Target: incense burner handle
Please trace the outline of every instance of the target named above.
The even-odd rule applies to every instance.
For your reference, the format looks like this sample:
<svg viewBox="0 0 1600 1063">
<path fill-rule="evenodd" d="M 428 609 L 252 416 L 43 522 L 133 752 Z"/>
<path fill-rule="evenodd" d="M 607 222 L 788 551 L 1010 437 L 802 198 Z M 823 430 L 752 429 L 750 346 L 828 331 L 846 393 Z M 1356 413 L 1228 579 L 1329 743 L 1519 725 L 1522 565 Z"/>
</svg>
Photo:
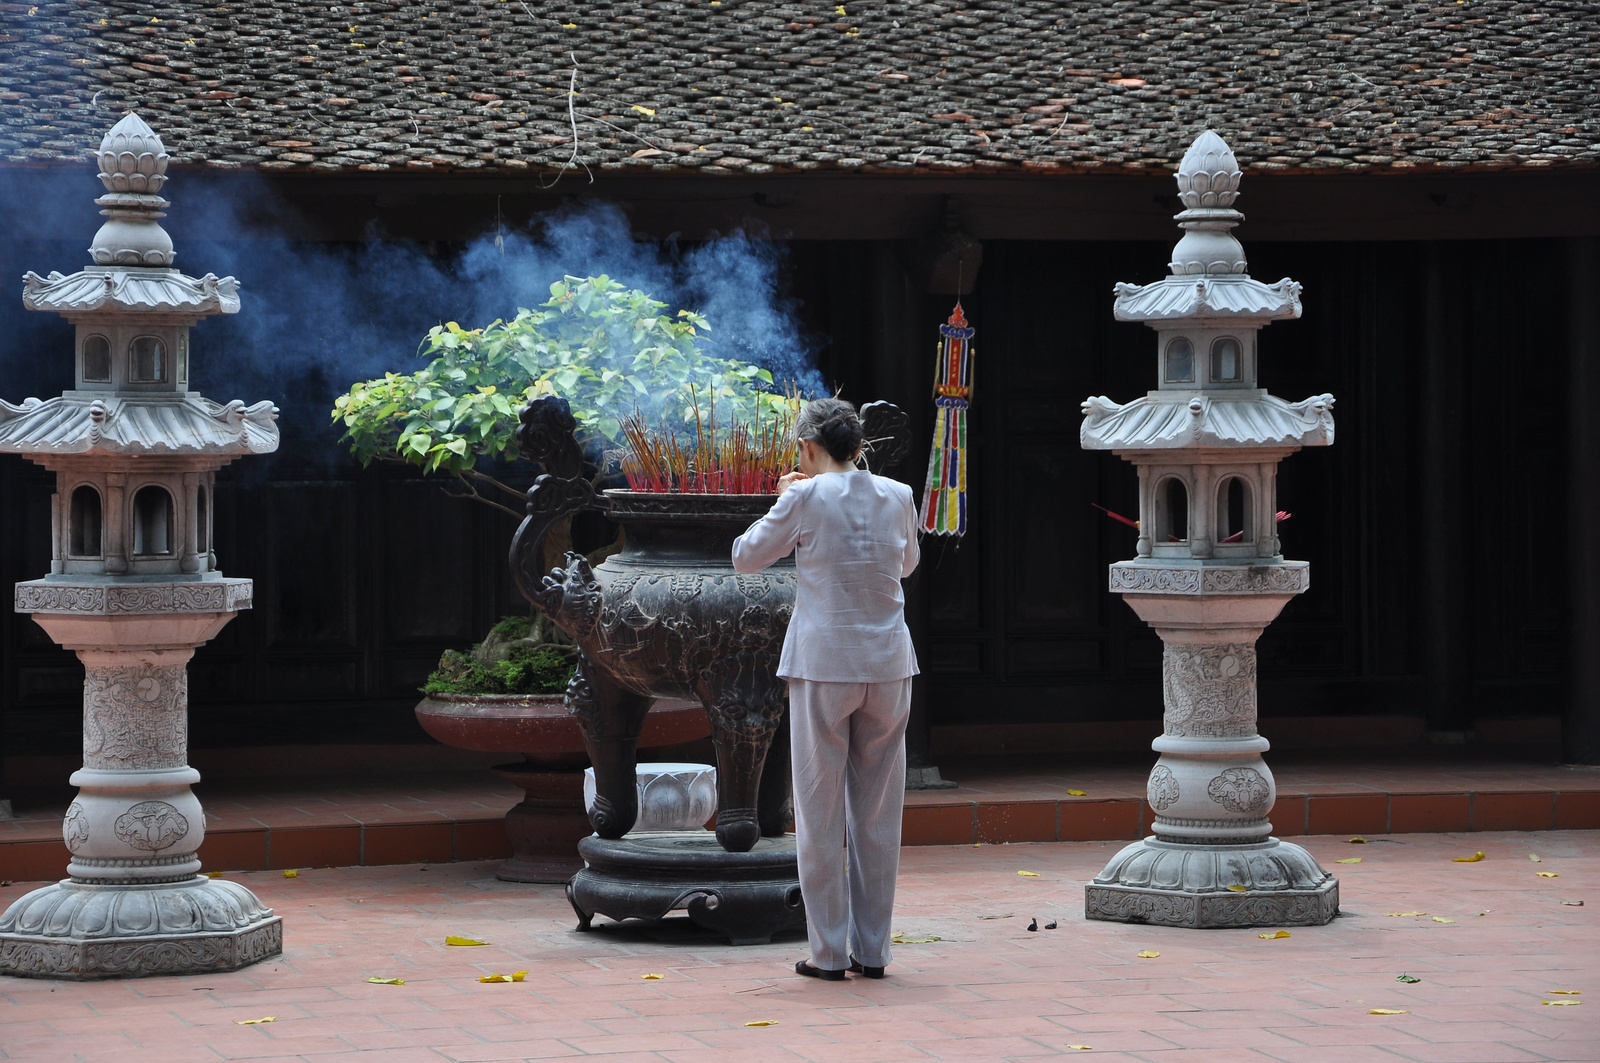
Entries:
<svg viewBox="0 0 1600 1063">
<path fill-rule="evenodd" d="M 860 415 L 863 427 L 864 452 L 869 470 L 878 476 L 899 464 L 910 454 L 911 434 L 908 415 L 901 408 L 886 401 L 875 401 L 861 406 Z"/>
<path fill-rule="evenodd" d="M 542 544 L 550 528 L 558 522 L 597 503 L 594 487 L 583 475 L 583 456 L 575 438 L 576 422 L 565 399 L 546 394 L 524 406 L 520 414 L 521 425 L 517 433 L 518 446 L 525 458 L 540 464 L 545 470 L 527 492 L 526 516 L 512 539 L 509 557 L 511 572 L 518 589 L 528 600 L 537 603 L 544 590 L 545 566 Z"/>
</svg>

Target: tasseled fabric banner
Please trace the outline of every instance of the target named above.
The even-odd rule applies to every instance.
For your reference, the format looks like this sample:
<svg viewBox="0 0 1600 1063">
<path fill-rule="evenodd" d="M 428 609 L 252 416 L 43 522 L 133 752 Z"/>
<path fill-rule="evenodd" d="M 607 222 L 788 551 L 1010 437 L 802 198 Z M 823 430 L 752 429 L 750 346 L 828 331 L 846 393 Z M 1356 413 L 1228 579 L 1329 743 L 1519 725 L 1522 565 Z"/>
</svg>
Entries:
<svg viewBox="0 0 1600 1063">
<path fill-rule="evenodd" d="M 970 341 L 976 330 L 968 326 L 959 300 L 946 324 L 939 325 L 941 334 L 934 383 L 936 418 L 928 475 L 922 506 L 921 519 L 923 531 L 929 534 L 963 536 L 967 525 L 967 453 L 966 416 L 972 393 L 972 351 Z"/>
</svg>

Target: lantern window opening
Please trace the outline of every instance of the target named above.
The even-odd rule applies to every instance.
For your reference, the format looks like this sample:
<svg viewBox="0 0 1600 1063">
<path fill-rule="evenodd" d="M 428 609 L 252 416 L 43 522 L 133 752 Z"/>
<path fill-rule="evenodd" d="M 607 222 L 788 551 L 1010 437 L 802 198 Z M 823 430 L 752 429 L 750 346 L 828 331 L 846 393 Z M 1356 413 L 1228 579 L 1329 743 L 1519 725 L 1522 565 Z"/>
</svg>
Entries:
<svg viewBox="0 0 1600 1063">
<path fill-rule="evenodd" d="M 1168 343 L 1165 352 L 1164 380 L 1170 383 L 1194 382 L 1194 348 L 1191 341 L 1183 337 L 1177 337 Z"/>
<path fill-rule="evenodd" d="M 1249 543 L 1254 541 L 1252 513 L 1252 491 L 1249 482 L 1243 477 L 1231 476 L 1222 480 L 1218 486 L 1216 513 L 1217 517 L 1216 542 L 1220 544 L 1237 543 Z"/>
<path fill-rule="evenodd" d="M 209 490 L 204 484 L 196 488 L 196 552 L 201 555 L 206 555 L 209 551 L 209 540 L 210 536 L 209 521 Z"/>
<path fill-rule="evenodd" d="M 75 488 L 71 494 L 68 516 L 68 556 L 74 558 L 98 558 L 103 556 L 102 504 L 99 491 L 93 486 L 82 484 Z"/>
<path fill-rule="evenodd" d="M 1238 340 L 1230 336 L 1223 336 L 1214 340 L 1211 346 L 1211 380 L 1217 382 L 1237 382 L 1241 377 L 1242 349 Z"/>
<path fill-rule="evenodd" d="M 188 338 L 185 332 L 180 331 L 177 340 L 177 382 L 181 385 L 187 385 L 189 362 Z"/>
<path fill-rule="evenodd" d="M 132 511 L 133 524 L 132 553 L 137 557 L 169 557 L 173 554 L 174 507 L 171 494 L 161 485 L 149 485 L 140 489 L 134 496 Z"/>
<path fill-rule="evenodd" d="M 1188 541 L 1189 505 L 1187 486 L 1179 476 L 1169 476 L 1157 484 L 1155 495 L 1156 501 L 1155 540 L 1157 544 L 1183 542 Z"/>
<path fill-rule="evenodd" d="M 130 344 L 129 353 L 130 381 L 136 383 L 162 383 L 167 381 L 167 357 L 165 345 L 158 337 L 146 335 L 135 337 Z"/>
<path fill-rule="evenodd" d="M 108 383 L 112 380 L 111 363 L 111 348 L 109 338 L 100 334 L 93 334 L 84 338 L 82 348 L 82 378 L 84 382 Z"/>
</svg>

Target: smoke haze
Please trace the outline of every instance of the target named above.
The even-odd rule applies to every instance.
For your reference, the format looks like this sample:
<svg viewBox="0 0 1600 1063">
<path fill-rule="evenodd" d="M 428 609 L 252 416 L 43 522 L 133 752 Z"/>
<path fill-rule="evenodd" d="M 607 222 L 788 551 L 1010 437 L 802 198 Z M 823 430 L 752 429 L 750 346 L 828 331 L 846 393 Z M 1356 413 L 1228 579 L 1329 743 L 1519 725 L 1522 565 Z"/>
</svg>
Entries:
<svg viewBox="0 0 1600 1063">
<path fill-rule="evenodd" d="M 265 183 L 247 174 L 201 174 L 174 173 L 162 193 L 174 203 L 163 222 L 177 248 L 176 266 L 191 275 L 232 275 L 241 282 L 241 313 L 206 319 L 194 329 L 191 387 L 216 401 L 273 399 L 281 408 L 285 453 L 314 462 L 345 458 L 328 415 L 334 398 L 359 380 L 423 367 L 416 348 L 429 327 L 452 319 L 471 329 L 542 303 L 561 276 L 606 274 L 677 309 L 698 310 L 711 322 L 707 353 L 754 362 L 813 394 L 826 392 L 791 301 L 780 290 L 783 246 L 739 232 L 688 247 L 635 239 L 624 212 L 614 204 L 594 203 L 555 210 L 434 254 L 420 245 L 385 240 L 377 233 L 361 244 L 327 245 L 290 241 L 281 234 L 297 230 L 292 212 Z M 102 220 L 92 200 L 103 191 L 90 164 L 77 172 L 0 170 L 0 201 L 9 205 L 8 233 L 0 237 L 0 274 L 18 281 L 24 271 L 71 273 L 89 263 L 85 249 Z M 46 397 L 72 387 L 71 326 L 54 315 L 26 312 L 16 294 L 0 301 L 0 398 Z"/>
</svg>

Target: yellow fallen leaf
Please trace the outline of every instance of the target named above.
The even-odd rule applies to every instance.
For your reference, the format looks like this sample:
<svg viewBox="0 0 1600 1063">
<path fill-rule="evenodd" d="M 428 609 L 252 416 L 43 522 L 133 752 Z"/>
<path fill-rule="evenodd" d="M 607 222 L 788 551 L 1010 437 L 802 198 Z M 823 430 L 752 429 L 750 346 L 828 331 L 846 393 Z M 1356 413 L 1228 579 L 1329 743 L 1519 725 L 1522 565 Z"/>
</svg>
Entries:
<svg viewBox="0 0 1600 1063">
<path fill-rule="evenodd" d="M 1470 856 L 1453 858 L 1453 862 L 1477 862 L 1486 858 L 1484 852 L 1480 850 Z"/>
<path fill-rule="evenodd" d="M 639 105 L 633 105 L 631 109 L 647 116 L 653 116 L 657 113 L 655 109 L 650 108 Z"/>
<path fill-rule="evenodd" d="M 1554 878 L 1559 877 L 1558 873 L 1540 871 L 1536 873 L 1538 877 Z"/>
<path fill-rule="evenodd" d="M 1370 1015 L 1391 1015 L 1410 1014 L 1409 1010 L 1403 1009 L 1393 1009 L 1376 1008 L 1368 1010 Z"/>
<path fill-rule="evenodd" d="M 1274 933 L 1262 933 L 1258 934 L 1258 938 L 1265 939 L 1278 939 L 1291 937 L 1290 931 L 1280 930 Z"/>
<path fill-rule="evenodd" d="M 491 943 L 479 940 L 460 936 L 451 935 L 446 937 L 445 942 L 446 946 L 483 946 Z"/>
<path fill-rule="evenodd" d="M 1566 989 L 1554 989 L 1547 991 L 1554 995 L 1581 995 L 1582 991 Z"/>
<path fill-rule="evenodd" d="M 406 985 L 405 980 L 398 978 L 386 978 L 374 976 L 366 979 L 367 983 L 390 985 Z"/>
<path fill-rule="evenodd" d="M 902 934 L 896 934 L 891 937 L 891 942 L 895 944 L 909 944 L 932 943 L 942 940 L 939 936 L 918 937 L 914 938 L 906 937 Z"/>
<path fill-rule="evenodd" d="M 1065 1047 L 1075 1050 L 1092 1050 L 1092 1046 L 1077 1044 L 1069 1044 Z"/>
<path fill-rule="evenodd" d="M 519 971 L 510 975 L 492 974 L 479 977 L 480 983 L 501 983 L 520 982 L 524 980 L 528 971 Z"/>
<path fill-rule="evenodd" d="M 1556 1006 L 1575 1006 L 1580 1005 L 1583 1001 L 1573 1000 L 1562 1000 L 1556 1001 L 1542 1000 L 1543 1005 Z"/>
<path fill-rule="evenodd" d="M 1385 913 L 1390 917 L 1417 917 L 1429 915 L 1428 913 L 1421 911 L 1410 911 L 1406 912 L 1397 912 Z"/>
<path fill-rule="evenodd" d="M 1431 921 L 1444 924 L 1452 924 L 1456 920 L 1442 917 L 1433 916 Z"/>
<path fill-rule="evenodd" d="M 1018 870 L 1016 875 L 1024 877 L 1041 877 L 1039 873 L 1025 870 Z"/>
<path fill-rule="evenodd" d="M 775 1020 L 757 1020 L 748 1022 L 744 1025 L 747 1027 L 760 1027 L 775 1026 L 780 1023 Z"/>
<path fill-rule="evenodd" d="M 296 869 L 287 869 L 282 871 L 282 877 L 288 879 L 297 878 L 300 872 Z"/>
<path fill-rule="evenodd" d="M 205 872 L 205 877 L 212 879 L 220 878 L 224 872 L 218 871 L 212 871 L 210 872 Z"/>
<path fill-rule="evenodd" d="M 241 1025 L 254 1025 L 273 1022 L 277 1020 L 275 1016 L 267 1016 L 258 1019 L 240 1020 L 236 1020 L 236 1024 Z"/>
<path fill-rule="evenodd" d="M 1334 861 L 1339 864 L 1357 864 L 1363 862 L 1363 858 L 1357 857 L 1338 859 L 1340 860 Z"/>
<path fill-rule="evenodd" d="M 1532 862 L 1539 863 L 1537 862 L 1542 862 L 1542 858 L 1537 854 L 1529 854 L 1528 859 Z"/>
<path fill-rule="evenodd" d="M 661 980 L 664 976 L 659 973 L 646 973 L 641 975 L 642 980 Z"/>
<path fill-rule="evenodd" d="M 1073 796 L 1086 796 L 1086 792 L 1081 790 L 1073 789 L 1068 789 L 1066 794 Z"/>
<path fill-rule="evenodd" d="M 1137 958 L 1157 958 L 1161 955 L 1159 951 L 1145 950 L 1146 951 L 1141 951 L 1136 954 Z"/>
<path fill-rule="evenodd" d="M 1368 844 L 1367 840 L 1362 836 L 1356 835 L 1347 840 L 1349 844 Z"/>
<path fill-rule="evenodd" d="M 1248 888 L 1247 886 L 1240 884 L 1232 884 L 1227 887 L 1228 890 L 1234 892 L 1247 892 Z"/>
</svg>

